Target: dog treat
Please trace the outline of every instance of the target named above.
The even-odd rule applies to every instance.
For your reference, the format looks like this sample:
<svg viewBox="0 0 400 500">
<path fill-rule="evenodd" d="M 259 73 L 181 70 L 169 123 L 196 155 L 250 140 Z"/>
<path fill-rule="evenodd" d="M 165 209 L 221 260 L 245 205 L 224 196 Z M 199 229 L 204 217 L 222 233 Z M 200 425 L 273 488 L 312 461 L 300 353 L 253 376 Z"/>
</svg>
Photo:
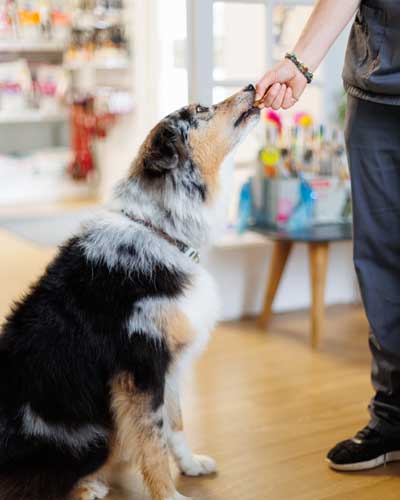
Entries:
<svg viewBox="0 0 400 500">
<path fill-rule="evenodd" d="M 264 94 L 261 98 L 254 101 L 253 106 L 253 107 L 257 107 L 261 105 L 263 103 L 263 99 L 264 101 L 266 95 L 273 85 L 270 85 L 266 90 Z"/>
</svg>

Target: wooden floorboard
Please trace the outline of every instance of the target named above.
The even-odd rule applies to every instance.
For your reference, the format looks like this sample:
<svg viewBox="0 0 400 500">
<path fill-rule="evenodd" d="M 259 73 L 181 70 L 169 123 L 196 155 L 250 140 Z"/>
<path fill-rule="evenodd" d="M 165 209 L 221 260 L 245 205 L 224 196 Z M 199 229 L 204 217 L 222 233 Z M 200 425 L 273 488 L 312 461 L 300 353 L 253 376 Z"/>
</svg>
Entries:
<svg viewBox="0 0 400 500">
<path fill-rule="evenodd" d="M 214 334 L 208 350 L 185 380 L 184 409 L 186 428 L 191 443 L 196 451 L 214 456 L 218 460 L 219 472 L 215 477 L 194 479 L 177 476 L 178 489 L 185 495 L 208 500 L 400 500 L 400 465 L 392 465 L 369 472 L 340 474 L 330 470 L 325 463 L 325 453 L 337 441 L 352 435 L 367 422 L 366 406 L 372 393 L 369 381 L 369 355 L 367 347 L 368 327 L 361 308 L 344 306 L 329 308 L 325 336 L 318 351 L 311 351 L 309 347 L 309 324 L 307 315 L 303 312 L 277 315 L 273 317 L 268 331 L 261 331 L 252 320 L 221 325 Z M 10 303 L 43 268 L 53 253 L 51 249 L 45 251 L 0 233 L 0 314 L 4 315 Z M 124 496 L 116 492 L 109 500 L 144 500 L 142 488 L 137 485 L 135 497 Z"/>
<path fill-rule="evenodd" d="M 219 460 L 220 474 L 214 479 L 196 481 L 184 478 L 179 481 L 183 493 L 211 500 L 233 499 L 310 500 L 337 499 L 367 500 L 374 498 L 400 498 L 399 465 L 391 465 L 371 472 L 352 474 L 339 474 L 330 470 L 325 463 L 326 452 L 336 442 L 351 435 L 365 424 L 367 417 L 366 406 L 372 394 L 369 382 L 369 355 L 367 347 L 367 324 L 361 309 L 352 307 L 335 307 L 328 311 L 327 332 L 318 352 L 310 351 L 308 344 L 308 317 L 303 313 L 288 314 L 276 316 L 267 332 L 260 331 L 252 321 L 220 326 L 214 336 L 209 350 L 199 363 L 185 397 L 185 409 L 189 434 L 200 450 L 212 453 Z"/>
</svg>

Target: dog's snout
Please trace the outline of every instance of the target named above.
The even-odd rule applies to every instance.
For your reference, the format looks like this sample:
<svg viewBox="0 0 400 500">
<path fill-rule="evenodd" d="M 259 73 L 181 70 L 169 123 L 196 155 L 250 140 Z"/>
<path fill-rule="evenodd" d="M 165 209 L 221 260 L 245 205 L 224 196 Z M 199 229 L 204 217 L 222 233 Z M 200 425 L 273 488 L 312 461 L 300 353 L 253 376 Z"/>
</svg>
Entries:
<svg viewBox="0 0 400 500">
<path fill-rule="evenodd" d="M 255 91 L 255 88 L 253 84 L 250 84 L 243 90 L 247 92 L 251 92 Z"/>
</svg>

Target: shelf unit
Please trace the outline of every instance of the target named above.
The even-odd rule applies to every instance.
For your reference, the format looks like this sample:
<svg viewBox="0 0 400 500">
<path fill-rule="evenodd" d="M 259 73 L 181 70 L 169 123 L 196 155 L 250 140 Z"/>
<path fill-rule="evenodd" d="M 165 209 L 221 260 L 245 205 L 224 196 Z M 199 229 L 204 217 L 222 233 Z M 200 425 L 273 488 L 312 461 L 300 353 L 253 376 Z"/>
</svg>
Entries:
<svg viewBox="0 0 400 500">
<path fill-rule="evenodd" d="M 60 64 L 67 71 L 72 88 L 82 88 L 90 93 L 92 86 L 112 86 L 115 82 L 123 87 L 127 81 L 130 90 L 133 71 L 130 58 L 117 57 L 103 60 L 77 61 L 64 60 L 68 43 L 60 40 L 0 40 L 0 62 L 7 62 L 22 58 L 33 64 L 40 63 Z M 44 193 L 42 201 L 35 191 L 34 187 L 24 203 L 18 191 L 15 195 L 15 203 L 10 201 L 19 182 L 28 185 L 26 178 L 18 182 L 19 176 L 4 178 L 3 187 L 8 193 L 0 202 L 0 220 L 5 220 L 12 212 L 17 218 L 30 213 L 39 217 L 43 212 L 43 205 L 49 211 L 70 211 L 71 207 L 97 203 L 101 194 L 101 182 L 104 164 L 101 154 L 99 156 L 96 144 L 94 155 L 98 158 L 100 176 L 97 172 L 87 183 L 74 181 L 66 176 L 65 180 L 54 171 L 54 182 L 61 182 L 52 189 L 50 179 L 53 175 L 49 169 L 49 178 L 46 173 L 40 186 Z M 27 152 L 54 146 L 68 147 L 68 127 L 69 113 L 67 109 L 54 110 L 30 109 L 18 111 L 4 110 L 0 108 L 0 156 L 15 153 L 19 156 Z M 124 15 L 120 15 L 125 25 L 129 26 L 132 7 L 129 0 L 125 0 Z M 32 187 L 38 185 L 38 176 L 32 179 Z M 111 145 L 100 145 L 109 151 Z M 87 197 L 85 193 L 85 186 L 87 186 Z M 61 196 L 58 198 L 59 186 Z M 82 83 L 83 87 L 78 86 Z"/>
<path fill-rule="evenodd" d="M 6 110 L 0 109 L 0 154 L 6 154 L 15 153 L 20 156 L 37 149 L 56 147 L 68 147 L 68 130 L 67 126 L 69 114 L 66 108 L 52 110 L 28 108 L 21 110 Z M 43 181 L 42 190 L 37 177 L 32 177 L 32 193 L 27 193 L 27 204 L 23 203 L 16 188 L 18 182 L 23 186 L 27 186 L 26 177 L 13 179 L 3 179 L 2 184 L 7 191 L 2 202 L 0 198 L 0 219 L 4 221 L 12 213 L 21 215 L 41 213 L 41 206 L 45 204 L 55 207 L 59 203 L 64 205 L 63 194 L 59 202 L 50 201 L 46 203 L 47 199 L 51 200 L 51 195 L 56 185 L 49 183 L 48 177 Z M 2 40 L 0 44 L 1 61 L 10 61 L 20 58 L 24 58 L 30 63 L 51 63 L 62 64 L 66 44 L 60 41 Z M 66 189 L 66 199 L 70 196 L 75 196 L 69 184 Z M 78 200 L 86 196 L 79 186 L 76 196 Z M 15 203 L 9 200 L 7 194 L 16 192 Z M 42 195 L 44 200 L 38 201 L 41 197 L 36 195 L 36 188 Z M 89 189 L 87 197 L 92 196 Z"/>
</svg>

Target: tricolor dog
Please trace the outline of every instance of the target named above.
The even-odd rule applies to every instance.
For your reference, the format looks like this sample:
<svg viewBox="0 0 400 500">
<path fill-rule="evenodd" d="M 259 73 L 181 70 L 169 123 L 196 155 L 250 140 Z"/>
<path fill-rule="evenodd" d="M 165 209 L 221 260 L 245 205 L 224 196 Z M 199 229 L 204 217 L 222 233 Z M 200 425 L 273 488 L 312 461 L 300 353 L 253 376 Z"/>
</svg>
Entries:
<svg viewBox="0 0 400 500">
<path fill-rule="evenodd" d="M 41 278 L 14 308 L 3 327 L 0 339 L 0 500 L 87 500 L 105 498 L 117 472 L 139 469 L 153 500 L 176 500 L 184 498 L 176 490 L 170 474 L 168 455 L 170 451 L 182 473 L 193 476 L 213 473 L 217 467 L 211 458 L 193 454 L 184 436 L 179 400 L 179 382 L 183 367 L 205 347 L 218 315 L 218 299 L 212 279 L 199 262 L 198 249 L 207 244 L 212 226 L 217 215 L 222 162 L 258 120 L 260 111 L 253 106 L 256 89 L 251 85 L 216 106 L 190 105 L 166 117 L 151 131 L 126 177 L 117 187 L 110 205 L 83 225 L 79 233 L 64 244 Z"/>
</svg>

